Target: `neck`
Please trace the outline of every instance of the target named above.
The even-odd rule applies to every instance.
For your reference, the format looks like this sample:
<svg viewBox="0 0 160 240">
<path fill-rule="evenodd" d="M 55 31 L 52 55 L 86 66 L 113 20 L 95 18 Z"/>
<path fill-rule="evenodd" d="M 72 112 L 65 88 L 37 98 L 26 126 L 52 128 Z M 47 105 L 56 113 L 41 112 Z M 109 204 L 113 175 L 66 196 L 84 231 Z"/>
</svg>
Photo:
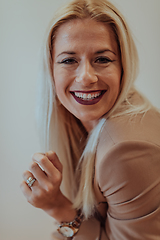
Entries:
<svg viewBox="0 0 160 240">
<path fill-rule="evenodd" d="M 81 121 L 84 127 L 89 134 L 97 124 L 99 122 L 96 120 L 92 120 L 94 121 Z"/>
</svg>

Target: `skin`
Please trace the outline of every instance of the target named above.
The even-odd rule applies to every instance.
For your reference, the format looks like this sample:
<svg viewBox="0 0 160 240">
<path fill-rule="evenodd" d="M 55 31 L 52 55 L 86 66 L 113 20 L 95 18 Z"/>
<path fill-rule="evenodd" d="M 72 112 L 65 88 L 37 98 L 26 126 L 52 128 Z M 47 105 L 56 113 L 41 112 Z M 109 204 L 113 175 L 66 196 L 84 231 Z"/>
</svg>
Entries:
<svg viewBox="0 0 160 240">
<path fill-rule="evenodd" d="M 58 98 L 65 108 L 79 119 L 88 131 L 92 130 L 102 116 L 108 112 L 113 106 L 119 94 L 121 75 L 122 70 L 120 56 L 116 41 L 110 26 L 90 19 L 80 20 L 81 19 L 76 19 L 62 25 L 57 31 L 54 46 L 53 56 L 54 62 L 54 81 Z M 83 93 L 89 94 L 97 93 L 101 90 L 106 91 L 98 103 L 90 105 L 85 105 L 77 102 L 73 96 L 73 92 Z"/>
<path fill-rule="evenodd" d="M 23 173 L 23 177 L 24 181 L 21 183 L 20 187 L 22 191 L 28 202 L 32 205 L 37 208 L 41 208 L 43 210 L 49 215 L 54 218 L 59 222 L 64 222 L 71 221 L 75 218 L 76 214 L 76 210 L 72 208 L 72 203 L 61 193 L 60 188 L 61 183 L 62 179 L 62 165 L 57 156 L 55 152 L 50 151 L 44 154 L 39 153 L 35 153 L 32 158 L 32 163 L 31 161 L 29 168 L 29 172 L 28 170 Z M 31 188 L 27 186 L 26 180 L 30 177 L 36 178 L 36 180 Z"/>
<path fill-rule="evenodd" d="M 54 82 L 55 82 L 56 91 L 59 101 L 74 115 L 80 120 L 88 132 L 97 124 L 98 120 L 112 108 L 115 103 L 119 93 L 122 68 L 121 65 L 119 50 L 114 36 L 109 26 L 90 19 L 80 20 L 79 19 L 69 21 L 61 25 L 57 31 L 54 44 L 53 55 Z M 60 188 L 62 177 L 62 166 L 55 152 L 50 151 L 45 154 L 36 153 L 33 155 L 29 170 L 24 172 L 23 176 L 24 180 L 21 184 L 21 188 L 28 202 L 35 207 L 40 208 L 59 222 L 70 222 L 76 217 L 76 210 L 72 208 L 72 203 L 61 193 Z M 74 98 L 74 93 L 91 94 L 90 95 L 104 93 L 98 99 L 86 100 L 84 105 L 82 100 L 78 101 Z M 26 181 L 30 176 L 36 179 L 36 180 L 30 189 L 26 183 Z"/>
</svg>

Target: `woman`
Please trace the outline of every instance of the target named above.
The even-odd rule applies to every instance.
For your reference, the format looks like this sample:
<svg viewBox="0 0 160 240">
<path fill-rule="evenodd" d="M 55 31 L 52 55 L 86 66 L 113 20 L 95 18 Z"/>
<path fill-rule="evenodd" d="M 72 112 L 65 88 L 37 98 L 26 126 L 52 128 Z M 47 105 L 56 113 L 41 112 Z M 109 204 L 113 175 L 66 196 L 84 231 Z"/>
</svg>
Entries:
<svg viewBox="0 0 160 240">
<path fill-rule="evenodd" d="M 103 240 L 108 239 L 116 240 L 137 239 L 147 240 L 152 239 L 160 239 L 160 141 L 159 133 L 160 129 L 160 115 L 150 103 L 136 91 L 133 85 L 137 75 L 138 59 L 136 48 L 129 29 L 121 13 L 107 0 L 76 0 L 66 5 L 57 15 L 52 22 L 47 34 L 43 56 L 43 64 L 40 82 L 38 117 L 39 130 L 45 154 L 38 153 L 34 154 L 29 170 L 23 174 L 24 180 L 21 186 L 22 190 L 28 201 L 34 206 L 42 209 L 59 223 L 58 235 L 54 234 L 53 239 L 63 239 L 70 237 L 75 240 L 82 239 L 90 240 L 97 239 Z"/>
</svg>

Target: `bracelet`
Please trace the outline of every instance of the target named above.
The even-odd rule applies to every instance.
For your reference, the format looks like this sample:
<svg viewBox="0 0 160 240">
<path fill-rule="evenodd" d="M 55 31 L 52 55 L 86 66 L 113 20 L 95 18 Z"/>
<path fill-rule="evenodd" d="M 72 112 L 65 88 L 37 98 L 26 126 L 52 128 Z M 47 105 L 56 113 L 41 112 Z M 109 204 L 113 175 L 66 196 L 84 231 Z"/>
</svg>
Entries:
<svg viewBox="0 0 160 240">
<path fill-rule="evenodd" d="M 60 224 L 58 229 L 57 229 L 59 233 L 60 233 L 65 237 L 73 237 L 78 231 L 82 222 L 84 217 L 82 213 L 81 214 L 81 210 L 78 210 L 77 214 L 75 218 L 72 222 L 67 223 L 67 222 Z"/>
</svg>

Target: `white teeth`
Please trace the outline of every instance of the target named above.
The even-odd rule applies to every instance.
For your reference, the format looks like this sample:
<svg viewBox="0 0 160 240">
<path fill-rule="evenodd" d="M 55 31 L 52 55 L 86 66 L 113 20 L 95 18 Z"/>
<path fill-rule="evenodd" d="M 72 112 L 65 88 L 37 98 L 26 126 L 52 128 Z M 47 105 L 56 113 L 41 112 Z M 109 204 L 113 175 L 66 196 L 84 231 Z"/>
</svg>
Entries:
<svg viewBox="0 0 160 240">
<path fill-rule="evenodd" d="M 75 96 L 84 100 L 91 100 L 95 98 L 100 96 L 102 92 L 96 93 L 90 93 L 88 94 L 86 93 L 74 92 Z"/>
</svg>

